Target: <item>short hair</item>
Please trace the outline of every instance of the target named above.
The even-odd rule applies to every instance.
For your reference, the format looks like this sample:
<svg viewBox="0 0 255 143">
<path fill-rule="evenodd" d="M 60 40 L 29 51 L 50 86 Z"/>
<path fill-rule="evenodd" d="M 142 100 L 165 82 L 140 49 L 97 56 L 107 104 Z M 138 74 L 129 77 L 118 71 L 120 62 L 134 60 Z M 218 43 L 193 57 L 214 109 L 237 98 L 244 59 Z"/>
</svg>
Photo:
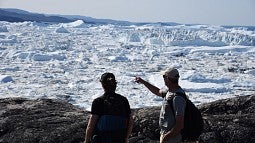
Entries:
<svg viewBox="0 0 255 143">
<path fill-rule="evenodd" d="M 117 86 L 117 81 L 116 83 L 115 77 L 113 73 L 105 72 L 107 73 L 102 74 L 100 81 L 105 91 L 115 91 Z"/>
</svg>

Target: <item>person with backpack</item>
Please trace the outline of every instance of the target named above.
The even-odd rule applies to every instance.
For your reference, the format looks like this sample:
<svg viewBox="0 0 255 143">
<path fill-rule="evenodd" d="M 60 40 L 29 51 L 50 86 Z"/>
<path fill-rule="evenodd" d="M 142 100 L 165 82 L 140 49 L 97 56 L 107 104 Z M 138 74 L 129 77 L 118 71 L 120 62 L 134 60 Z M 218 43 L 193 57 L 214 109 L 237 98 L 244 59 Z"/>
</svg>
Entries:
<svg viewBox="0 0 255 143">
<path fill-rule="evenodd" d="M 109 72 L 102 74 L 100 81 L 104 90 L 104 94 L 101 96 L 95 99 L 92 103 L 91 111 L 91 115 L 87 125 L 85 139 L 84 143 L 128 143 L 128 139 L 132 131 L 133 124 L 133 120 L 129 103 L 126 97 L 116 93 L 115 92 L 117 85 L 114 74 Z"/>
<path fill-rule="evenodd" d="M 160 129 L 160 143 L 180 143 L 182 140 L 181 130 L 184 128 L 184 117 L 185 113 L 186 101 L 184 97 L 180 96 L 175 96 L 177 92 L 178 93 L 185 93 L 183 89 L 179 86 L 179 73 L 177 69 L 171 67 L 162 73 L 165 85 L 166 85 L 167 89 L 160 89 L 157 87 L 144 80 L 140 77 L 135 77 L 135 81 L 144 85 L 154 94 L 163 98 L 163 101 L 160 113 L 159 123 Z M 170 100 L 172 100 L 172 108 L 169 102 Z"/>
</svg>

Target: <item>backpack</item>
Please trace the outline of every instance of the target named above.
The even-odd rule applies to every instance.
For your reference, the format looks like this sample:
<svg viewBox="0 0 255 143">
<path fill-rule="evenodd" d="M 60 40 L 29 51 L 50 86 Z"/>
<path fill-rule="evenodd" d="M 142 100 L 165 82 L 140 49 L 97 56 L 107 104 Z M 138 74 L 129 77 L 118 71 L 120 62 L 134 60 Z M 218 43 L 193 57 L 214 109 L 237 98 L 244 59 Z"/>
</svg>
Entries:
<svg viewBox="0 0 255 143">
<path fill-rule="evenodd" d="M 175 96 L 180 96 L 184 98 L 186 102 L 186 105 L 184 119 L 184 127 L 181 131 L 182 139 L 184 141 L 197 141 L 203 130 L 203 126 L 204 124 L 203 119 L 201 113 L 197 107 L 193 104 L 191 100 L 189 100 L 185 94 L 186 93 L 178 92 L 177 92 Z M 172 110 L 173 111 L 174 111 L 173 104 L 173 98 L 169 100 L 168 99 L 168 104 L 169 103 Z"/>
<path fill-rule="evenodd" d="M 96 124 L 93 137 L 92 138 L 92 143 L 101 143 L 124 142 L 121 140 L 124 140 L 126 135 L 127 127 L 127 123 L 128 119 L 123 114 L 126 112 L 124 104 L 125 106 L 124 102 L 121 97 L 116 94 L 108 97 L 107 96 L 103 96 L 102 101 L 102 105 L 104 108 L 104 112 L 107 114 L 100 115 Z"/>
</svg>

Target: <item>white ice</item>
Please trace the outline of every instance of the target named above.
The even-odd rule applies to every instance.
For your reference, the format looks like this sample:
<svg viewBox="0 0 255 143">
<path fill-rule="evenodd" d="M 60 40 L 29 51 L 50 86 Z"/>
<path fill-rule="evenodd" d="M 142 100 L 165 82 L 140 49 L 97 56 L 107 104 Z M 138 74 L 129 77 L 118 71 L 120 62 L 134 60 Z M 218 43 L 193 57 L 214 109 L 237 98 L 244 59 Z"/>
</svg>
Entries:
<svg viewBox="0 0 255 143">
<path fill-rule="evenodd" d="M 161 104 L 162 99 L 153 95 L 142 85 L 134 82 L 134 77 L 139 76 L 147 80 L 151 83 L 161 88 L 164 87 L 163 79 L 159 73 L 171 65 L 179 69 L 181 77 L 180 84 L 186 91 L 192 101 L 198 104 L 236 96 L 240 96 L 254 94 L 255 88 L 255 31 L 245 27 L 228 28 L 219 26 L 203 25 L 186 25 L 164 26 L 157 24 L 122 26 L 124 25 L 89 25 L 80 20 L 72 23 L 51 24 L 45 23 L 28 22 L 18 23 L 0 22 L 0 59 L 1 63 L 0 72 L 0 98 L 15 97 L 23 97 L 32 99 L 37 98 L 53 98 L 65 100 L 76 106 L 89 110 L 92 102 L 98 96 L 102 95 L 103 91 L 99 81 L 100 75 L 105 72 L 113 72 L 116 76 L 118 83 L 117 92 L 127 97 L 132 108 L 136 108 L 152 106 L 157 106 Z"/>
</svg>

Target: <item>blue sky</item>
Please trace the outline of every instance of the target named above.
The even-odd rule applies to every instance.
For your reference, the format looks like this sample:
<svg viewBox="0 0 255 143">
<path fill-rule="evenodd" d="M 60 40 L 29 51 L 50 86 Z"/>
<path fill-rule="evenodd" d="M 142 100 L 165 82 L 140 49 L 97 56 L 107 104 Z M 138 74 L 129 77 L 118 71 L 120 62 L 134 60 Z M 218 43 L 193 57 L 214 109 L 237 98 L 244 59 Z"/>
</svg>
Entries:
<svg viewBox="0 0 255 143">
<path fill-rule="evenodd" d="M 95 18 L 103 18 L 119 20 L 125 20 L 135 22 L 174 22 L 186 24 L 200 24 L 223 25 L 238 25 L 255 26 L 255 0 L 0 0 L 0 8 L 16 8 L 26 10 L 32 12 L 42 13 L 49 14 L 59 14 L 78 15 L 89 16 Z"/>
</svg>

